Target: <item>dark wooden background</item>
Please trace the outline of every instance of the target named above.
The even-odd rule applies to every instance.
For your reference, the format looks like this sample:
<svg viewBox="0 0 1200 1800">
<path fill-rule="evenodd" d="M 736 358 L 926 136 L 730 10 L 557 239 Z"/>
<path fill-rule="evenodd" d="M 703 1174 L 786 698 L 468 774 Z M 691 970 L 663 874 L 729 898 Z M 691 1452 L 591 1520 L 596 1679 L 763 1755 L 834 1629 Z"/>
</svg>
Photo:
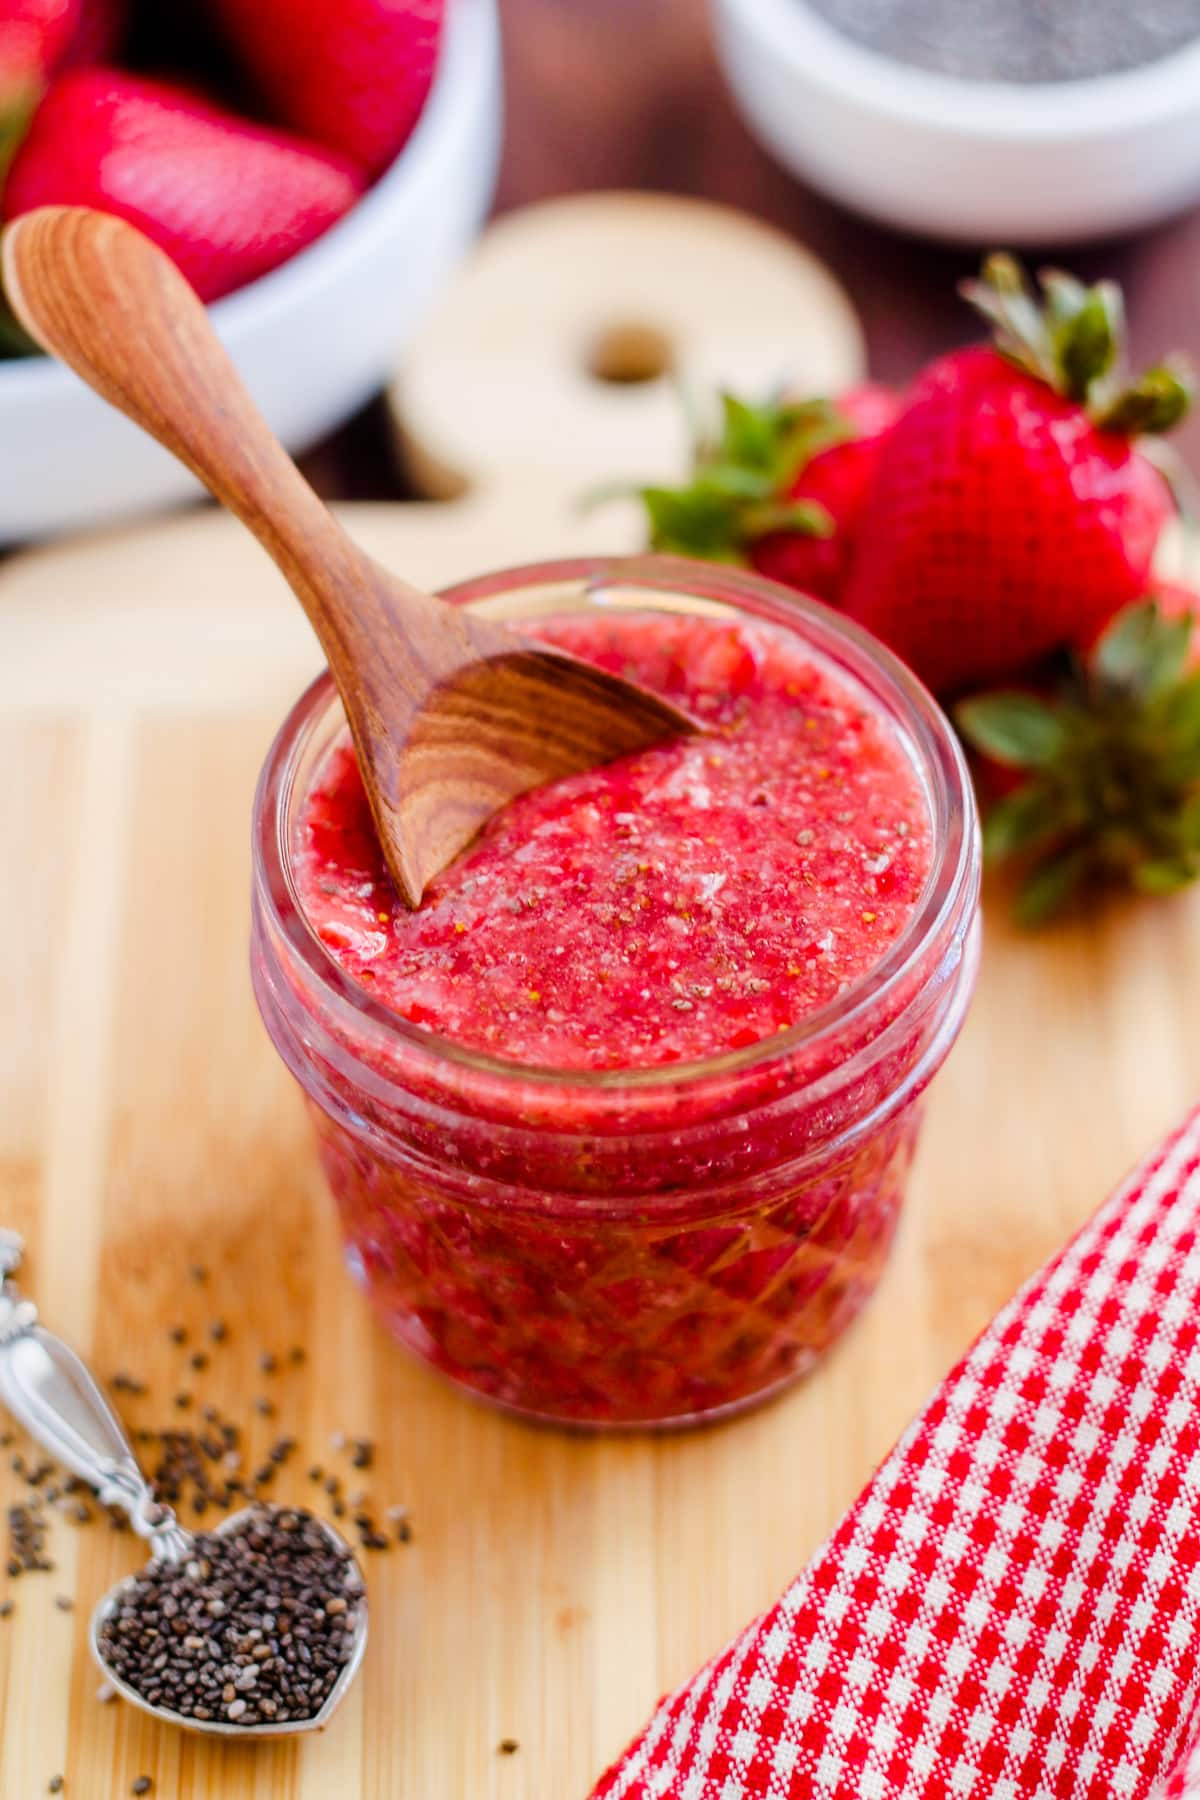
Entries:
<svg viewBox="0 0 1200 1800">
<path fill-rule="evenodd" d="M 772 162 L 745 130 L 727 95 L 710 41 L 706 0 L 501 0 L 505 38 L 507 125 L 497 208 L 502 211 L 553 195 L 598 188 L 648 188 L 704 196 L 743 208 L 785 229 L 823 256 L 847 287 L 865 322 L 873 374 L 901 383 L 932 355 L 973 335 L 972 318 L 953 294 L 956 280 L 976 264 L 974 254 L 918 243 L 853 218 L 811 192 Z M 1054 255 L 1084 276 L 1114 275 L 1125 284 L 1135 359 L 1152 360 L 1168 350 L 1187 350 L 1200 364 L 1200 211 L 1135 240 L 1077 251 L 1064 244 Z M 379 498 L 404 493 L 403 472 L 395 467 L 381 408 L 376 403 L 307 459 L 306 466 L 325 493 L 344 498 Z M 1200 470 L 1200 415 L 1178 433 L 1177 443 L 1193 470 Z"/>
</svg>

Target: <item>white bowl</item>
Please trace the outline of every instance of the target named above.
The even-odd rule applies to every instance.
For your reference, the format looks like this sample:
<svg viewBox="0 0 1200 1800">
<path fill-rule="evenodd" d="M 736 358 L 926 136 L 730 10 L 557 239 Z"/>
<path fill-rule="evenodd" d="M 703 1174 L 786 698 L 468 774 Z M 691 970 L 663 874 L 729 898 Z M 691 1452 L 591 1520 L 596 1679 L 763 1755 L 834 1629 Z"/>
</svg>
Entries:
<svg viewBox="0 0 1200 1800">
<path fill-rule="evenodd" d="M 500 147 L 501 81 L 496 0 L 452 0 L 439 69 L 424 113 L 399 159 L 343 220 L 285 265 L 211 307 L 212 320 L 267 419 L 290 449 L 302 449 L 356 410 L 393 372 L 397 352 L 412 333 L 483 220 L 493 191 Z M 66 370 L 45 358 L 0 363 L 0 541 L 10 542 L 145 511 L 197 494 L 198 486 L 179 464 Z"/>
<path fill-rule="evenodd" d="M 802 0 L 713 0 L 718 46 L 729 82 L 750 127 L 787 167 L 843 204 L 890 224 L 934 237 L 978 245 L 1075 243 L 1143 227 L 1188 205 L 1200 195 L 1200 40 L 1151 65 L 1100 78 L 1037 84 L 965 80 L 904 65 L 844 37 Z"/>
</svg>

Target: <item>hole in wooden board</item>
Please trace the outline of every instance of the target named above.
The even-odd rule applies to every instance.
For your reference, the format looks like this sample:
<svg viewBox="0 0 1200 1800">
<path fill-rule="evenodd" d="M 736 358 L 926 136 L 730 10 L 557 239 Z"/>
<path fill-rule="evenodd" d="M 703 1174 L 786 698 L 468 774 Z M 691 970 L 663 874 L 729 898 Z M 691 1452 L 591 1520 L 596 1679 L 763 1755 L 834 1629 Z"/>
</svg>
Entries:
<svg viewBox="0 0 1200 1800">
<path fill-rule="evenodd" d="M 593 341 L 587 353 L 586 364 L 589 373 L 594 379 L 608 384 L 626 386 L 643 384 L 657 380 L 669 372 L 674 360 L 671 342 L 665 332 L 653 325 L 634 321 L 622 321 L 607 327 Z"/>
</svg>

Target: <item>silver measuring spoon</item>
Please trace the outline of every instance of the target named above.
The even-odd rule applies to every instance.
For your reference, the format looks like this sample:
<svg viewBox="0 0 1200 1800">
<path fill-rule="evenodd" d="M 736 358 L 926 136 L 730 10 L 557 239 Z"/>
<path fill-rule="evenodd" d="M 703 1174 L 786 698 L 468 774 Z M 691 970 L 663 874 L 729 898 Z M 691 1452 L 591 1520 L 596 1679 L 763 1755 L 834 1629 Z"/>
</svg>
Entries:
<svg viewBox="0 0 1200 1800">
<path fill-rule="evenodd" d="M 19 1235 L 0 1228 L 0 1403 L 55 1460 L 94 1489 L 101 1503 L 125 1511 L 136 1534 L 148 1544 L 152 1563 L 184 1563 L 194 1554 L 195 1540 L 168 1506 L 159 1503 L 141 1470 L 120 1421 L 79 1355 L 39 1323 L 35 1305 L 20 1295 L 13 1280 L 24 1251 Z M 107 1681 L 129 1702 L 156 1718 L 194 1732 L 240 1739 L 293 1735 L 323 1728 L 343 1698 L 362 1661 L 368 1630 L 366 1592 L 361 1572 L 344 1538 L 326 1521 L 315 1520 L 334 1548 L 349 1558 L 346 1590 L 354 1602 L 353 1648 L 319 1711 L 311 1718 L 245 1726 L 217 1719 L 205 1722 L 149 1702 L 109 1664 L 102 1650 L 101 1629 L 133 1588 L 137 1577 L 128 1577 L 101 1600 L 92 1615 L 89 1637 L 92 1652 Z M 243 1509 L 216 1528 L 218 1534 L 235 1531 L 255 1509 Z"/>
</svg>

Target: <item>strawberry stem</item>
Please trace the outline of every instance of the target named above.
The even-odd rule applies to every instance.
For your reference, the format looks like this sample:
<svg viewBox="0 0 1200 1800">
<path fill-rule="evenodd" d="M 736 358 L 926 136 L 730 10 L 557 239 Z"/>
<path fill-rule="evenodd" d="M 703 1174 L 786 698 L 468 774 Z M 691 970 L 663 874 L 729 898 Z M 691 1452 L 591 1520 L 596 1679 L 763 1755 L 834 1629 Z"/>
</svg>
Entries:
<svg viewBox="0 0 1200 1800">
<path fill-rule="evenodd" d="M 1194 385 L 1189 367 L 1181 359 L 1171 358 L 1129 384 L 1125 374 L 1125 315 L 1121 289 L 1109 280 L 1089 287 L 1065 271 L 1047 268 L 1038 275 L 1040 297 L 1034 293 L 1019 261 L 1005 253 L 994 253 L 985 258 L 980 277 L 961 282 L 959 292 L 992 325 L 997 352 L 1063 397 L 1086 407 L 1099 428 L 1129 436 L 1170 431 L 1182 419 L 1191 401 Z"/>
<path fill-rule="evenodd" d="M 855 436 L 854 424 L 833 404 L 823 399 L 795 402 L 773 399 L 756 406 L 728 392 L 721 394 L 717 429 L 694 433 L 690 480 L 676 488 L 654 485 L 622 491 L 639 493 L 647 512 L 652 549 L 734 563 L 743 561 L 750 546 L 769 533 L 783 531 L 819 538 L 829 537 L 836 527 L 827 509 L 815 501 L 790 498 L 790 490 L 801 470 L 819 453 Z"/>
</svg>

